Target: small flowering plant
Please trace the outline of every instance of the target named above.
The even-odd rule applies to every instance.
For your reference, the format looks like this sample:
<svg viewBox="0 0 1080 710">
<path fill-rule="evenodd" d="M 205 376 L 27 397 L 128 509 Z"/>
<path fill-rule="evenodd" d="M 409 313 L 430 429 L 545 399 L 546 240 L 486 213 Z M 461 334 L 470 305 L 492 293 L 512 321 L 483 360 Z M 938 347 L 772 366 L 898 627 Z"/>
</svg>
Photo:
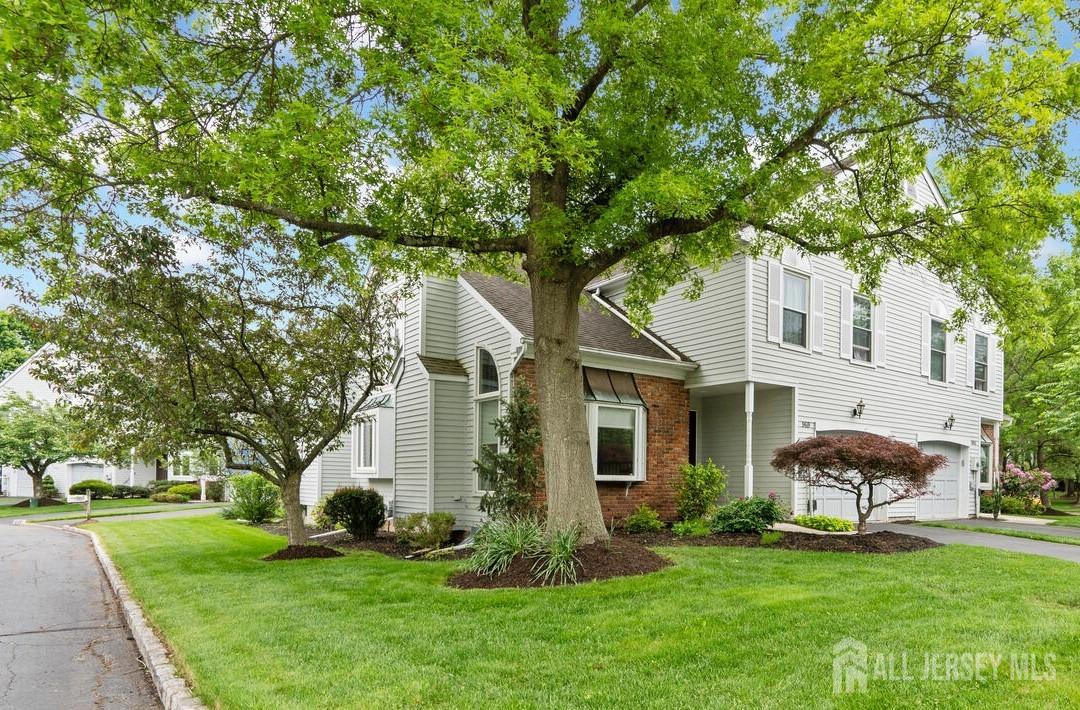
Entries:
<svg viewBox="0 0 1080 710">
<path fill-rule="evenodd" d="M 1001 485 L 1004 495 L 1027 498 L 1032 497 L 1039 497 L 1042 492 L 1047 492 L 1057 487 L 1057 482 L 1048 471 L 1041 469 L 1025 470 L 1011 462 L 1006 464 L 1001 476 Z"/>
</svg>

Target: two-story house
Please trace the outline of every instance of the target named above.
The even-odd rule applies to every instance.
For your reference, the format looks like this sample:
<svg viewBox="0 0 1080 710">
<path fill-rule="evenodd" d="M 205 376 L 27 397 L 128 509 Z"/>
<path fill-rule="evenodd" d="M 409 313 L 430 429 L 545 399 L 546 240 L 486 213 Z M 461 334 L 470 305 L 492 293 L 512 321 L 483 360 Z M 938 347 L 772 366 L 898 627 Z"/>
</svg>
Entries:
<svg viewBox="0 0 1080 710">
<path fill-rule="evenodd" d="M 804 256 L 790 249 L 777 259 L 738 254 L 713 270 L 702 271 L 706 289 L 697 301 L 686 301 L 678 284 L 654 305 L 651 329 L 638 333 L 628 324 L 621 309 L 627 278 L 622 275 L 594 283 L 581 313 L 580 340 L 596 480 L 605 519 L 621 518 L 645 501 L 669 518 L 675 516 L 672 485 L 682 463 L 711 459 L 729 472 L 729 496 L 778 494 L 797 513 L 812 511 L 855 519 L 853 501 L 832 489 L 810 489 L 781 475 L 769 465 L 775 448 L 806 436 L 869 431 L 892 436 L 949 458 L 925 496 L 879 510 L 879 519 L 937 519 L 969 516 L 976 511 L 978 491 L 991 486 L 1002 410 L 1002 358 L 994 332 L 975 321 L 961 334 L 945 327 L 959 303 L 952 291 L 924 268 L 893 266 L 872 298 L 837 258 Z M 495 277 L 467 273 L 454 280 L 428 277 L 404 307 L 402 364 L 392 403 L 355 430 L 335 457 L 351 483 L 377 484 L 397 512 L 451 511 L 466 528 L 483 521 L 478 506 L 485 486 L 472 466 L 481 447 L 498 445 L 491 425 L 517 376 L 531 381 L 533 348 L 529 288 Z M 914 200 L 942 200 L 928 172 L 908 189 Z"/>
</svg>

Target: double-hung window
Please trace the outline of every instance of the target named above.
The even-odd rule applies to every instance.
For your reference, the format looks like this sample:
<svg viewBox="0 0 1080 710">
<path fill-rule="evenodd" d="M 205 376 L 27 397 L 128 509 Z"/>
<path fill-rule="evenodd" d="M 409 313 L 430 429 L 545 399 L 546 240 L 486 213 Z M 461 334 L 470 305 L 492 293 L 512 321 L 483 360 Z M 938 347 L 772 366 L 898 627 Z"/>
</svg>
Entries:
<svg viewBox="0 0 1080 710">
<path fill-rule="evenodd" d="M 930 328 L 929 356 L 930 364 L 930 380 L 945 383 L 947 374 L 947 344 L 948 340 L 944 322 L 936 319 L 930 319 Z"/>
<path fill-rule="evenodd" d="M 989 358 L 989 338 L 985 335 L 976 333 L 974 337 L 974 388 L 979 391 L 987 392 L 988 384 Z"/>
<path fill-rule="evenodd" d="M 784 271 L 783 288 L 783 321 L 782 338 L 784 343 L 807 348 L 809 289 L 809 279 L 805 276 L 789 271 Z"/>
<path fill-rule="evenodd" d="M 357 473 L 370 473 L 375 472 L 377 424 L 374 419 L 363 419 L 356 424 L 354 428 L 353 444 L 354 448 L 353 454 Z"/>
<path fill-rule="evenodd" d="M 868 363 L 872 362 L 872 344 L 873 338 L 872 315 L 872 305 L 869 298 L 855 293 L 852 298 L 852 359 Z"/>
<path fill-rule="evenodd" d="M 500 381 L 498 367 L 491 353 L 482 348 L 477 350 L 475 374 L 476 378 L 475 411 L 476 442 L 475 451 L 476 461 L 481 459 L 483 449 L 493 453 L 498 453 L 499 443 L 495 428 L 495 421 L 500 415 Z M 477 492 L 486 492 L 492 489 L 493 483 L 477 469 L 475 484 Z"/>
</svg>

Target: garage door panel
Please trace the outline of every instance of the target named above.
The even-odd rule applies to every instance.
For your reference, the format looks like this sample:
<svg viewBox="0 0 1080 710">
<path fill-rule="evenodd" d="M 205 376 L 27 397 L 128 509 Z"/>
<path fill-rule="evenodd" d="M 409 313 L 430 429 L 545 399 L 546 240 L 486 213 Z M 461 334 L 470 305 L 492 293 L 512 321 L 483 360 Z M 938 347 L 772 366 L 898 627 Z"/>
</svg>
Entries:
<svg viewBox="0 0 1080 710">
<path fill-rule="evenodd" d="M 919 446 L 924 453 L 944 455 L 948 463 L 932 476 L 928 492 L 917 500 L 917 519 L 925 520 L 936 519 L 949 519 L 958 517 L 960 489 L 959 485 L 961 453 L 958 446 L 933 442 L 925 442 Z"/>
</svg>

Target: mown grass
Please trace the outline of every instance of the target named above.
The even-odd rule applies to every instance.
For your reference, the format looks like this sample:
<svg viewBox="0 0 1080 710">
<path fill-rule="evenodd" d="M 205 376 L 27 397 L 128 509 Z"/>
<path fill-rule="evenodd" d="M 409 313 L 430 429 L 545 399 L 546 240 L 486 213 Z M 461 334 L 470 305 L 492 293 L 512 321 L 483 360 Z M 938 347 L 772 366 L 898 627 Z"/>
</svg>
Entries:
<svg viewBox="0 0 1080 710">
<path fill-rule="evenodd" d="M 85 511 L 85 503 L 75 503 L 47 506 L 37 508 L 13 507 L 14 503 L 26 498 L 13 499 L 13 503 L 0 507 L 0 518 L 7 517 L 24 517 L 30 515 Z M 154 503 L 146 499 L 118 499 L 116 500 L 96 500 L 91 503 L 92 511 L 131 507 L 136 506 L 150 506 Z"/>
<path fill-rule="evenodd" d="M 197 509 L 216 508 L 224 507 L 218 503 L 200 503 L 192 504 L 163 504 L 157 505 L 151 504 L 144 508 L 137 508 L 129 507 L 118 510 L 114 509 L 99 513 L 96 508 L 92 512 L 92 520 L 114 517 L 166 512 L 177 512 Z M 85 511 L 81 513 L 71 513 L 39 518 L 33 518 L 33 522 L 49 522 L 71 520 L 79 520 L 85 518 Z"/>
<path fill-rule="evenodd" d="M 947 522 L 927 522 L 919 524 L 924 526 L 953 529 L 974 532 L 1001 535 L 1032 540 L 1065 544 L 1080 545 L 1080 538 L 1019 530 L 1002 527 L 998 528 L 986 526 L 978 526 Z"/>
<path fill-rule="evenodd" d="M 226 708 L 505 707 L 1001 707 L 1059 707 L 1080 697 L 1080 566 L 980 548 L 949 546 L 912 554 L 884 556 L 733 548 L 664 548 L 677 565 L 656 574 L 563 588 L 531 590 L 455 590 L 442 584 L 460 562 L 412 563 L 361 551 L 336 559 L 265 563 L 259 558 L 283 546 L 283 539 L 218 517 L 101 522 L 95 527 L 153 621 L 167 636 L 178 665 L 206 704 Z M 832 694 L 832 646 L 847 636 L 867 643 L 870 653 L 907 653 L 917 673 L 925 653 L 971 652 L 1055 654 L 1055 679 L 1036 682 L 1007 679 L 870 681 L 867 694 Z"/>
</svg>

